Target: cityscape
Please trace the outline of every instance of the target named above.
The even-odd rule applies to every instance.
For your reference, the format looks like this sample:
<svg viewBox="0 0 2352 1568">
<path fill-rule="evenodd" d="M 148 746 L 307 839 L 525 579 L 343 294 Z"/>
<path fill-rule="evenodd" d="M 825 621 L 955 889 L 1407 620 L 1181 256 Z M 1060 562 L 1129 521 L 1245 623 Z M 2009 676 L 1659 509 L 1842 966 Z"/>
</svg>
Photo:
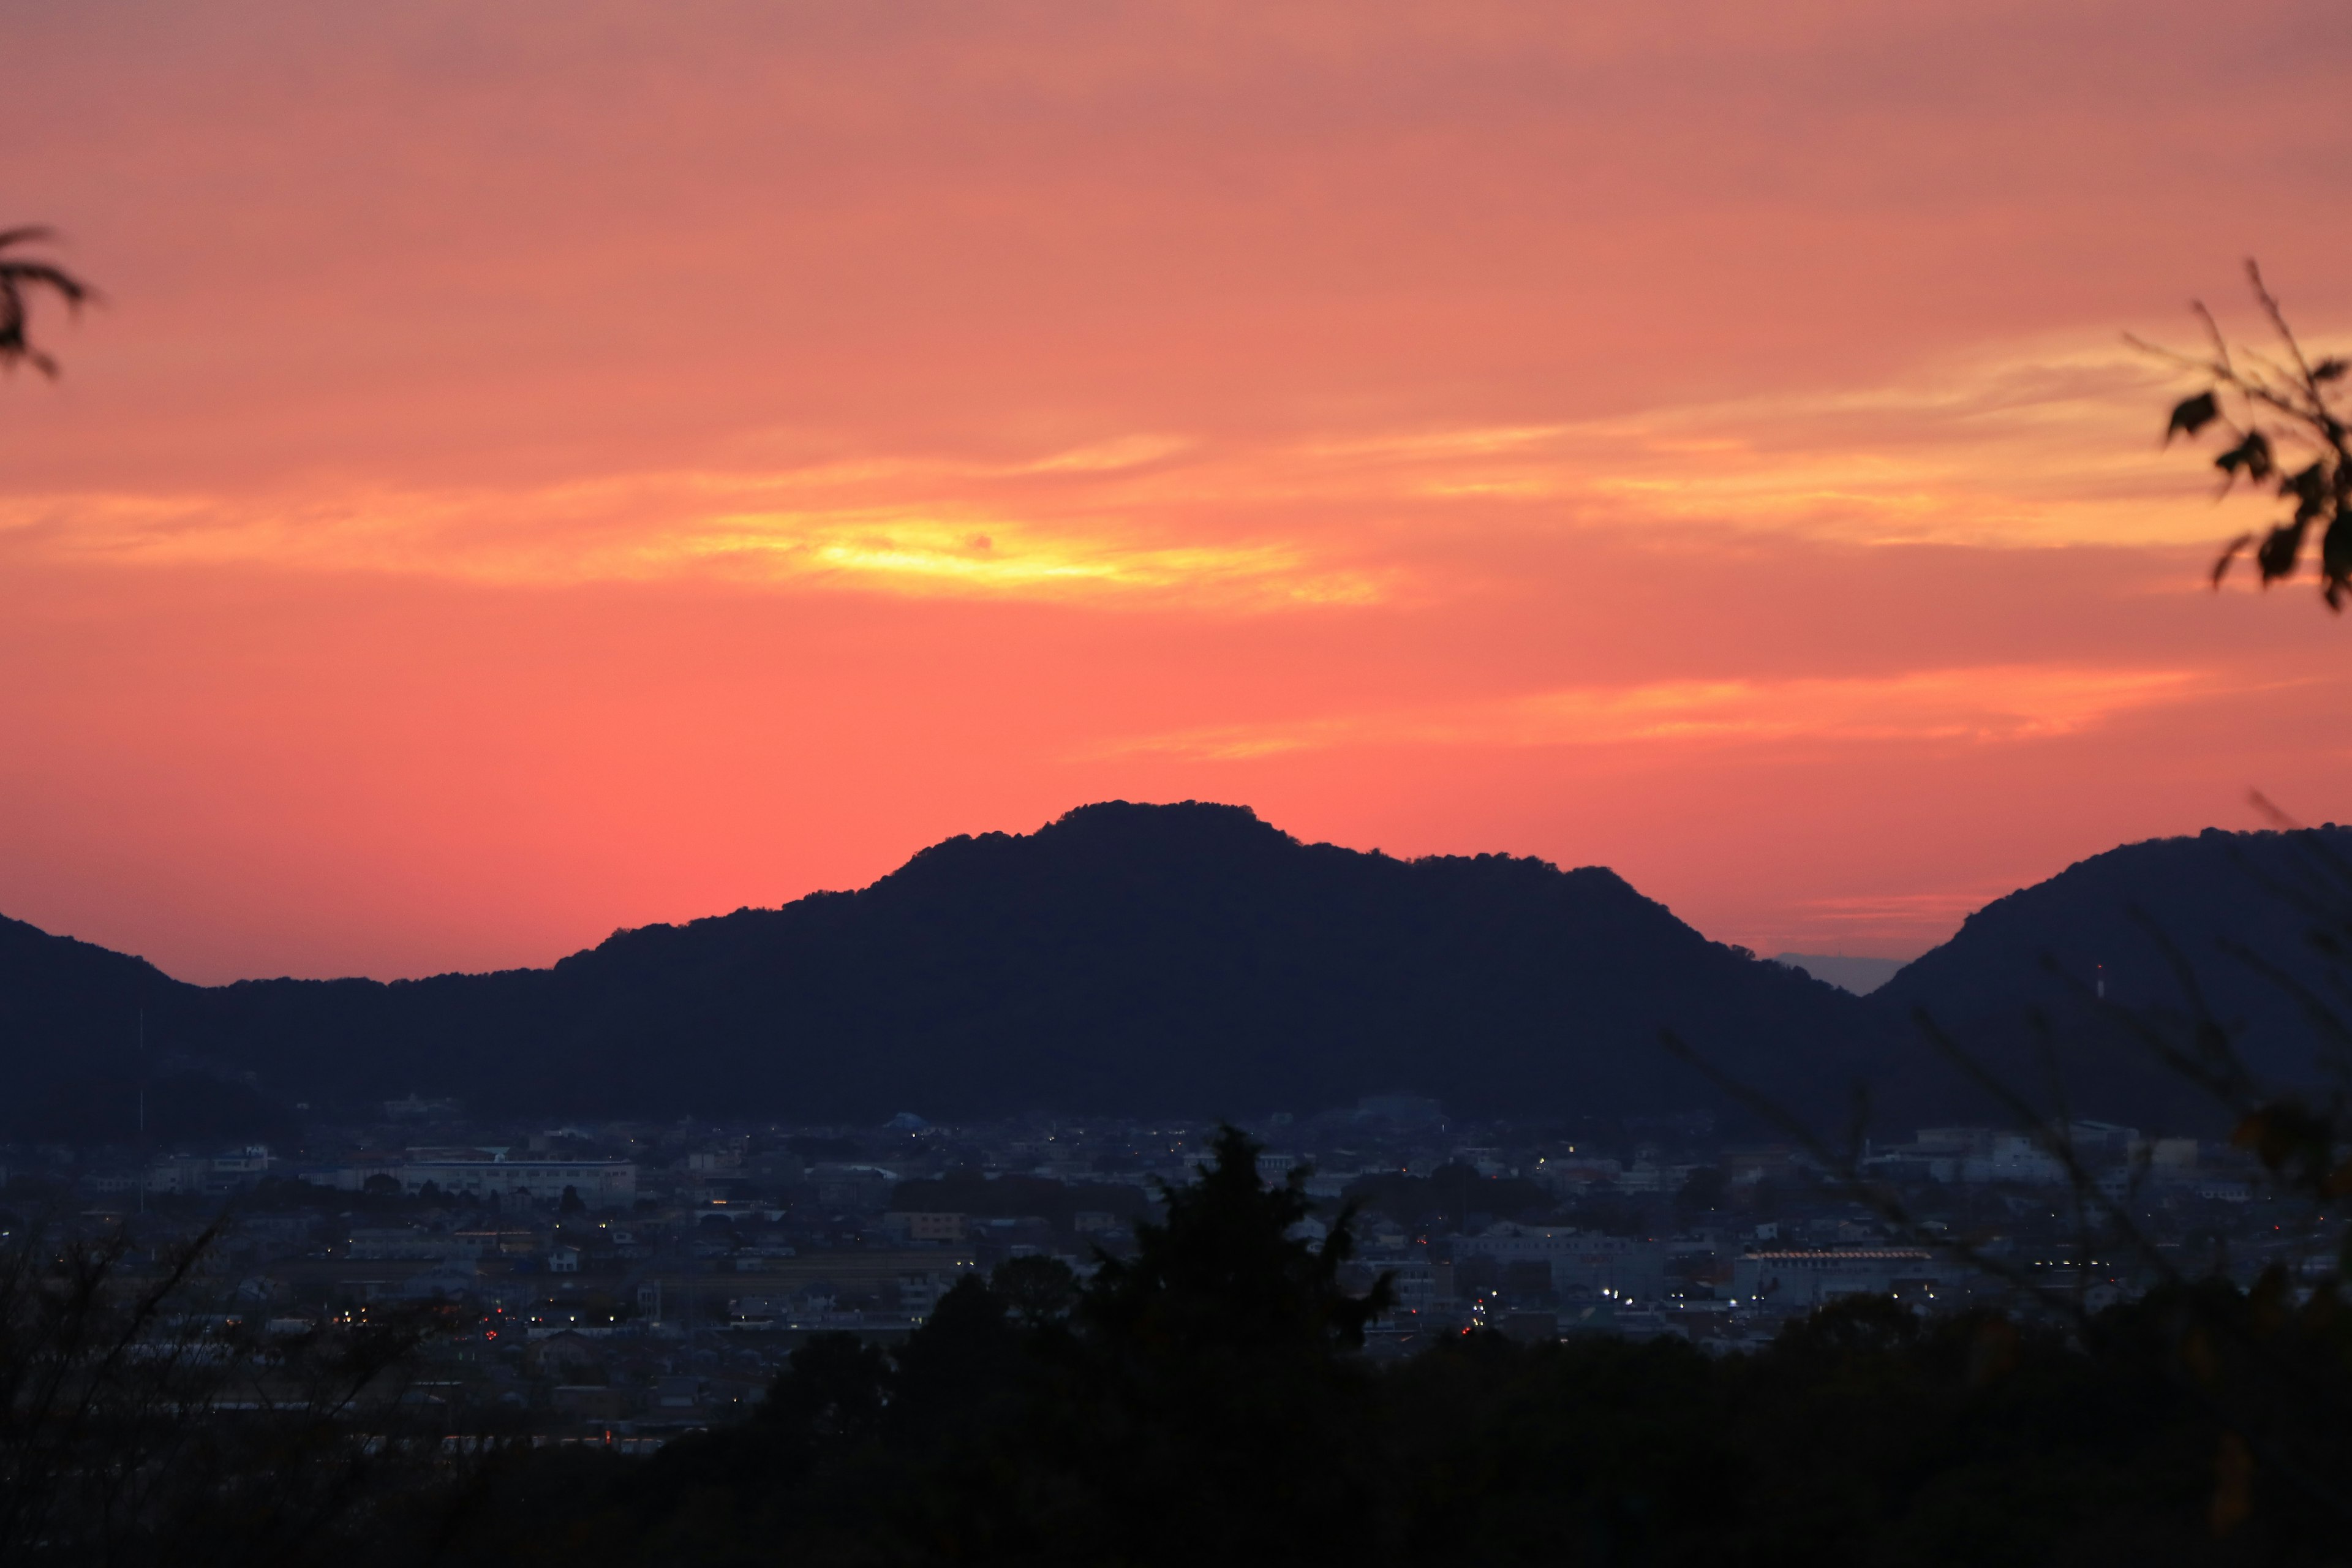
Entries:
<svg viewBox="0 0 2352 1568">
<path fill-rule="evenodd" d="M 1083 1281 L 1103 1258 L 1132 1256 L 1135 1225 L 1164 1216 L 1163 1192 L 1196 1181 L 1218 1129 L 1197 1122 L 1046 1118 L 949 1127 L 905 1112 L 879 1128 L 475 1124 L 455 1100 L 384 1101 L 377 1125 L 319 1131 L 302 1149 L 162 1152 L 34 1147 L 10 1151 L 7 1195 L 20 1227 L 71 1205 L 159 1258 L 216 1222 L 205 1307 L 226 1330 L 301 1337 L 394 1308 L 433 1307 L 453 1326 L 415 1367 L 413 1384 L 457 1436 L 507 1435 L 650 1447 L 748 1409 L 812 1333 L 847 1333 L 882 1346 L 903 1341 L 957 1283 L 1022 1258 L 1049 1259 Z M 1849 1296 L 1893 1300 L 1920 1312 L 2101 1310 L 2174 1279 L 2218 1274 L 2248 1287 L 2275 1265 L 2300 1276 L 2331 1268 L 2334 1236 L 2264 1183 L 2258 1163 L 2227 1143 L 2076 1122 L 2056 1145 L 2092 1185 L 2081 1193 L 2048 1134 L 1989 1127 L 1935 1128 L 1862 1151 L 1847 1171 L 1790 1142 L 1721 1136 L 1710 1113 L 1531 1127 L 1454 1121 L 1433 1100 L 1393 1094 L 1307 1118 L 1277 1113 L 1247 1124 L 1262 1181 L 1298 1184 L 1315 1207 L 1297 1234 L 1317 1243 L 1343 1223 L 1357 1240 L 1342 1279 L 1359 1296 L 1387 1276 L 1393 1301 L 1365 1331 L 1366 1354 L 1408 1356 L 1437 1338 L 1489 1330 L 1528 1342 L 1577 1334 L 1676 1338 L 1717 1356 L 1763 1348 L 1783 1326 Z"/>
</svg>

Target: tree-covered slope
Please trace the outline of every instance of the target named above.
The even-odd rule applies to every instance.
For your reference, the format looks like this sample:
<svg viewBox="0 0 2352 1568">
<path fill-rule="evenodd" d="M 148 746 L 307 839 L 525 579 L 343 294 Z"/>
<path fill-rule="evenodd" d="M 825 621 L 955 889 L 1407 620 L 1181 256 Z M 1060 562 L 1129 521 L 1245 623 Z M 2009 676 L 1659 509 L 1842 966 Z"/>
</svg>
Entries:
<svg viewBox="0 0 2352 1568">
<path fill-rule="evenodd" d="M 153 1016 L 174 1050 L 256 1078 L 280 1098 L 349 1106 L 408 1090 L 459 1096 L 479 1108 L 612 1114 L 744 1113 L 814 1120 L 881 1116 L 902 1108 L 947 1118 L 1035 1109 L 1208 1114 L 1317 1110 L 1391 1089 L 1428 1094 L 1465 1111 L 1562 1114 L 1674 1110 L 1709 1102 L 1708 1090 L 1655 1044 L 1666 1026 L 1775 1090 L 1811 1100 L 1866 1065 L 1867 1014 L 1835 989 L 1706 939 L 1612 873 L 1502 856 L 1404 860 L 1296 841 L 1236 806 L 1108 804 L 1081 808 L 1033 835 L 958 837 L 928 849 L 870 888 L 701 921 L 628 931 L 548 969 L 395 983 L 268 981 L 209 989 L 173 986 Z M 6 1043 L 9 1058 L 41 1048 L 37 1028 Z"/>
<path fill-rule="evenodd" d="M 1994 901 L 1969 917 L 1953 939 L 1914 962 L 1866 1001 L 1895 1023 L 1923 1014 L 2016 1080 L 2040 1088 L 2044 1038 L 2068 1069 L 2079 1100 L 2120 1115 L 2182 1120 L 2201 1109 L 2177 1074 L 2158 1067 L 2117 1009 L 2171 1041 L 2186 1040 L 2199 1005 L 2225 1027 L 2247 1065 L 2271 1084 L 2308 1084 L 2326 1076 L 2325 1037 L 2298 993 L 2345 1001 L 2346 967 L 2314 942 L 2314 934 L 2352 916 L 2352 830 L 2334 826 L 2293 832 L 2206 833 L 2123 846 L 2077 863 L 2053 878 Z"/>
</svg>

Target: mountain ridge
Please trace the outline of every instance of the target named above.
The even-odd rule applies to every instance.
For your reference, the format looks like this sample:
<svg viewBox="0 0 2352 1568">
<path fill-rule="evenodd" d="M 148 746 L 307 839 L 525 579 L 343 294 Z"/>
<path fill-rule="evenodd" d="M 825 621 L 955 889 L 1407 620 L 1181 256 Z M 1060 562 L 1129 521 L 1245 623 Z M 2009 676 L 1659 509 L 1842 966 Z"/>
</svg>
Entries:
<svg viewBox="0 0 2352 1568">
<path fill-rule="evenodd" d="M 1390 1089 L 1428 1093 L 1466 1110 L 1532 1102 L 1550 1110 L 1681 1109 L 1709 1091 L 1654 1045 L 1657 1027 L 1672 1023 L 1778 1085 L 1857 1065 L 1864 1044 L 1835 992 L 1704 937 L 1609 870 L 1496 855 L 1405 859 L 1296 840 L 1239 806 L 1102 803 L 1075 809 L 1033 834 L 962 835 L 927 847 L 868 887 L 689 921 L 630 928 L 545 968 L 400 981 L 244 981 L 211 989 L 166 981 L 151 1011 L 173 1049 L 287 1099 L 347 1108 L 415 1089 L 501 1110 L 679 1112 L 720 1102 L 814 1121 L 917 1110 L 953 1116 L 1044 1109 L 1202 1115 L 1321 1108 Z M 131 1068 L 120 1049 L 87 1048 L 82 1058 L 100 1078 Z M 0 1047 L 0 1064 L 22 1071 L 25 1051 Z"/>
<path fill-rule="evenodd" d="M 2339 1000 L 2352 1017 L 2352 973 L 2342 962 L 2352 939 L 2352 827 L 2322 826 L 2236 833 L 2217 829 L 2123 845 L 2095 854 L 1972 911 L 1951 939 L 1914 961 L 1864 1001 L 1887 1020 L 1925 1020 L 2018 1081 L 2044 1077 L 2042 1037 L 2058 1042 L 2070 1089 L 2122 1078 L 2139 1083 L 2149 1105 L 2186 1122 L 2217 1113 L 2176 1074 L 2153 1061 L 2147 1031 L 2184 1047 L 2195 1030 L 2200 1002 L 2257 1081 L 2284 1086 L 2322 1085 L 2337 1072 L 2296 988 Z M 2314 945 L 2315 935 L 2337 943 L 2334 954 Z"/>
<path fill-rule="evenodd" d="M 616 932 L 548 966 L 398 980 L 252 980 L 194 987 L 133 956 L 0 921 L 0 1068 L 16 1086 L 7 1131 L 119 1136 L 137 1083 L 172 1079 L 171 1103 L 283 1128 L 296 1105 L 345 1118 L 409 1091 L 458 1098 L 483 1114 L 676 1115 L 720 1105 L 765 1119 L 847 1122 L 910 1109 L 944 1120 L 1034 1110 L 1203 1115 L 1316 1110 L 1385 1091 L 1425 1094 L 1464 1112 L 1560 1118 L 1732 1105 L 1657 1042 L 1672 1027 L 1713 1063 L 1792 1109 L 1842 1108 L 1856 1082 L 1873 1083 L 1889 1118 L 1983 1115 L 1915 1026 L 1923 1011 L 2019 1082 L 2033 1070 L 2022 1021 L 2057 1010 L 2081 1042 L 2070 1093 L 2092 1112 L 2178 1121 L 2197 1112 L 2040 962 L 2076 963 L 2089 931 L 2122 1000 L 2150 1001 L 2158 974 L 2143 959 L 2123 960 L 2132 906 L 2197 919 L 2200 953 L 2229 928 L 2273 952 L 2294 947 L 2299 934 L 2239 886 L 2249 865 L 2275 882 L 2283 849 L 2316 843 L 2352 864 L 2352 838 L 2218 834 L 2120 846 L 1994 902 L 1867 998 L 1704 936 L 1611 870 L 1507 855 L 1394 857 L 1297 840 L 1241 805 L 1107 802 L 1078 807 L 1032 833 L 959 835 L 925 847 L 866 888 Z M 2220 991 L 2267 1072 L 2294 1068 L 2285 1024 L 2242 986 Z"/>
</svg>

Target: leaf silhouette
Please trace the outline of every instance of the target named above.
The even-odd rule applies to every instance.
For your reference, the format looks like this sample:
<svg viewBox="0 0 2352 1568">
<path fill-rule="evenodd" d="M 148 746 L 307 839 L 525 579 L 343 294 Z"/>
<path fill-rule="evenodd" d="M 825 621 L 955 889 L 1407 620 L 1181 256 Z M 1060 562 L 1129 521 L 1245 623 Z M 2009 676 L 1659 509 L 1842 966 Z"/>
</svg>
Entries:
<svg viewBox="0 0 2352 1568">
<path fill-rule="evenodd" d="M 2250 431 L 2236 446 L 2224 451 L 2214 459 L 2215 465 L 2227 478 L 2234 479 L 2241 471 L 2250 479 L 2260 480 L 2270 478 L 2274 470 L 2274 462 L 2269 438 L 2260 430 Z"/>
<path fill-rule="evenodd" d="M 2194 437 L 2219 416 L 2217 396 L 2210 389 L 2181 401 L 2172 409 L 2165 436 L 2167 445 L 2177 433 Z"/>
<path fill-rule="evenodd" d="M 52 239 L 52 230 L 33 225 L 0 232 L 0 369 L 13 369 L 18 362 L 28 363 L 45 375 L 53 378 L 59 373 L 55 359 L 33 345 L 28 337 L 30 298 L 44 288 L 62 299 L 72 312 L 99 296 L 89 285 L 53 263 L 5 255 L 12 247 Z"/>
</svg>

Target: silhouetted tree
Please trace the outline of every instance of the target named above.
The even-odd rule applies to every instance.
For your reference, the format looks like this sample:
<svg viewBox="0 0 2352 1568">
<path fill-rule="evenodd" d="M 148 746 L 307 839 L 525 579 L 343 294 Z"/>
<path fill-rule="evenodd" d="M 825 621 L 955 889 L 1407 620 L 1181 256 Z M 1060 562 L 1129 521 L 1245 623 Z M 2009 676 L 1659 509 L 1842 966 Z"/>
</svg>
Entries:
<svg viewBox="0 0 2352 1568">
<path fill-rule="evenodd" d="M 2201 359 L 2151 348 L 2151 352 L 2199 373 L 2209 384 L 2171 408 L 2165 439 L 2218 430 L 2227 443 L 2214 460 L 2225 492 L 2242 480 L 2294 503 L 2289 516 L 2263 531 L 2243 533 L 2231 542 L 2214 565 L 2212 578 L 2217 588 L 2240 553 L 2251 549 L 2263 584 L 2293 576 L 2315 531 L 2323 597 L 2330 609 L 2339 611 L 2352 584 L 2352 449 L 2347 449 L 2347 413 L 2338 407 L 2350 362 L 2336 356 L 2309 358 L 2252 260 L 2246 267 L 2252 290 L 2287 361 L 2277 365 L 2248 348 L 2233 351 L 2202 302 L 2193 306 L 2209 336 L 2208 352 Z"/>
<path fill-rule="evenodd" d="M 83 1236 L 54 1224 L 29 1226 L 0 1258 L 0 1563 L 302 1563 L 346 1560 L 355 1521 L 422 1484 L 440 1432 L 404 1444 L 397 1401 L 404 1368 L 434 1323 L 428 1314 L 387 1315 L 368 1325 L 270 1337 L 205 1307 L 200 1267 L 221 1236 L 218 1225 L 138 1266 L 125 1228 Z"/>
<path fill-rule="evenodd" d="M 1080 1287 L 1072 1268 L 1059 1259 L 1040 1256 L 1012 1258 L 998 1267 L 991 1279 L 991 1288 L 1024 1322 L 1034 1327 L 1064 1321 L 1079 1300 Z"/>
<path fill-rule="evenodd" d="M 13 370 L 19 362 L 27 363 L 45 375 L 54 378 L 59 373 L 56 360 L 32 344 L 28 335 L 31 298 L 43 289 L 54 293 L 73 311 L 97 297 L 94 289 L 54 263 L 6 253 L 18 247 L 54 240 L 54 231 L 36 225 L 0 232 L 0 369 Z"/>
<path fill-rule="evenodd" d="M 2048 1289 L 2011 1263 L 1922 1226 L 1895 1188 L 1869 1177 L 1861 1162 L 1868 1101 L 1861 1097 L 1843 1146 L 1816 1131 L 1806 1120 L 1706 1062 L 1669 1032 L 1664 1043 L 1733 1095 L 1798 1138 L 1853 1198 L 1871 1205 L 1906 1242 L 1956 1250 L 1984 1272 L 2010 1280 L 2024 1314 L 2069 1324 L 2082 1337 L 2126 1335 L 2118 1372 L 2162 1385 L 2133 1396 L 2166 1400 L 2204 1436 L 2210 1521 L 2218 1534 L 2246 1526 L 2261 1534 L 2319 1541 L 2352 1530 L 2352 1230 L 2344 1212 L 2352 1189 L 2352 865 L 2320 834 L 2290 833 L 2284 841 L 2301 855 L 2284 875 L 2263 876 L 2267 887 L 2305 918 L 2306 942 L 2329 973 L 2315 985 L 2295 978 L 2269 955 L 2236 942 L 2221 942 L 2216 957 L 2250 967 L 2298 1005 L 2314 1036 L 2322 1081 L 2299 1085 L 2263 1082 L 2238 1053 L 2231 1026 L 2210 1007 L 2195 963 L 2143 917 L 2143 930 L 2175 971 L 2180 997 L 2174 1008 L 2141 1007 L 2106 999 L 2075 976 L 2072 982 L 2094 1014 L 2229 1116 L 2232 1141 L 2258 1159 L 2274 1192 L 2304 1211 L 2277 1238 L 2305 1237 L 2305 1249 L 2270 1266 L 2243 1291 L 2221 1273 L 2221 1253 L 2190 1260 L 2157 1243 L 2136 1221 L 2131 1204 L 2147 1173 L 2146 1147 L 2122 1192 L 2101 1181 L 2076 1146 L 2058 1066 L 2063 1041 L 2040 1020 L 2043 1091 L 1983 1061 L 1922 1009 L 1913 1015 L 1926 1040 L 2057 1163 L 2066 1176 L 2081 1257 L 2121 1257 L 2157 1286 L 2132 1311 L 2103 1322 L 2079 1289 Z"/>
<path fill-rule="evenodd" d="M 848 1335 L 817 1335 L 794 1352 L 755 1415 L 736 1426 L 679 1440 L 646 1466 L 604 1480 L 567 1458 L 508 1456 L 464 1499 L 448 1537 L 459 1563 L 751 1562 L 1110 1563 L 1364 1560 L 1389 1524 L 1378 1379 L 1357 1352 L 1390 1287 L 1351 1296 L 1340 1279 L 1353 1244 L 1344 1223 L 1318 1244 L 1302 1232 L 1313 1209 L 1301 1172 L 1271 1187 L 1255 1172 L 1256 1145 L 1228 1129 L 1200 1182 L 1167 1190 L 1165 1223 L 1140 1222 L 1131 1260 L 1100 1259 L 1083 1286 L 1062 1261 L 1024 1258 L 952 1289 L 902 1346 L 889 1352 Z"/>
</svg>

